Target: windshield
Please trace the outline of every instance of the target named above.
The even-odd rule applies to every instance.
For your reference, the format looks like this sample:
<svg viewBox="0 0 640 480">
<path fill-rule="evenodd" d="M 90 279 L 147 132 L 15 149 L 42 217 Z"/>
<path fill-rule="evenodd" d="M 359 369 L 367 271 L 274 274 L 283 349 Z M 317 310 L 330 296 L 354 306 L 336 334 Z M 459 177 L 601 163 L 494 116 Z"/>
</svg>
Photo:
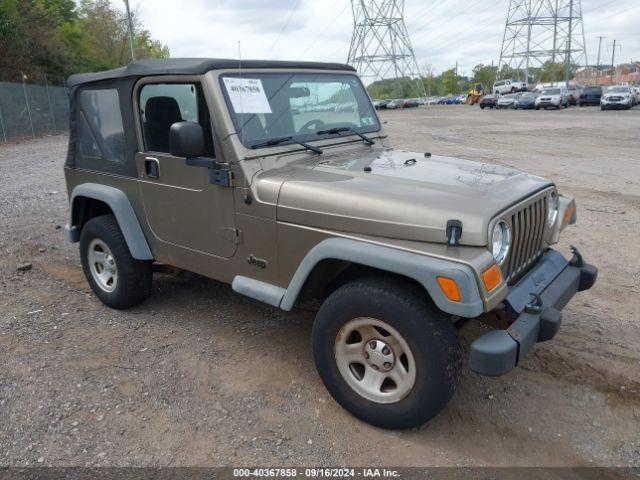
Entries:
<svg viewBox="0 0 640 480">
<path fill-rule="evenodd" d="M 560 89 L 547 89 L 543 91 L 543 95 L 560 95 Z"/>
<path fill-rule="evenodd" d="M 522 95 L 521 99 L 527 100 L 536 98 L 535 97 L 535 94 L 531 93 L 526 93 Z"/>
<path fill-rule="evenodd" d="M 607 93 L 629 93 L 630 91 L 629 87 L 617 86 L 619 87 L 610 87 L 608 88 Z"/>
<path fill-rule="evenodd" d="M 325 138 L 335 138 L 336 134 L 324 133 L 319 136 L 316 132 L 339 128 L 350 128 L 360 133 L 374 132 L 380 129 L 379 122 L 367 93 L 358 77 L 350 74 L 267 73 L 248 72 L 241 74 L 226 74 L 220 77 L 228 108 L 239 136 L 243 144 L 248 147 L 276 138 L 292 137 L 290 142 L 279 142 L 279 144 L 317 140 Z"/>
</svg>

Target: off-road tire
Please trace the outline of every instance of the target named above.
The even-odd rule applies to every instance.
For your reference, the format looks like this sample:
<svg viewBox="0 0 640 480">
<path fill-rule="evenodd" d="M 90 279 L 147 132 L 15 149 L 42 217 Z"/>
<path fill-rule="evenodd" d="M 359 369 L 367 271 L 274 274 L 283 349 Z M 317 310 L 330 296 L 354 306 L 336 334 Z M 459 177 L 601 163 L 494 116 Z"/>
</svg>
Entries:
<svg viewBox="0 0 640 480">
<path fill-rule="evenodd" d="M 86 278 L 96 296 L 107 306 L 117 309 L 124 309 L 132 307 L 140 303 L 150 295 L 152 284 L 152 262 L 137 260 L 132 257 L 124 237 L 114 216 L 110 214 L 92 218 L 83 226 L 80 236 L 80 253 L 83 270 Z M 89 265 L 88 252 L 90 244 L 95 239 L 99 239 L 110 249 L 117 268 L 117 283 L 114 290 L 109 292 L 100 287 L 94 278 Z"/>
<path fill-rule="evenodd" d="M 438 414 L 452 397 L 458 380 L 462 356 L 455 327 L 450 319 L 435 307 L 427 293 L 413 283 L 394 277 L 381 276 L 356 279 L 337 289 L 325 300 L 316 316 L 312 332 L 313 353 L 318 373 L 329 392 L 342 407 L 361 420 L 382 428 L 404 429 L 420 426 Z M 367 317 L 381 320 L 394 328 L 408 344 L 415 361 L 415 382 L 407 395 L 395 403 L 379 403 L 368 400 L 355 391 L 344 379 L 338 368 L 335 351 L 337 335 L 345 324 L 353 319 Z"/>
</svg>

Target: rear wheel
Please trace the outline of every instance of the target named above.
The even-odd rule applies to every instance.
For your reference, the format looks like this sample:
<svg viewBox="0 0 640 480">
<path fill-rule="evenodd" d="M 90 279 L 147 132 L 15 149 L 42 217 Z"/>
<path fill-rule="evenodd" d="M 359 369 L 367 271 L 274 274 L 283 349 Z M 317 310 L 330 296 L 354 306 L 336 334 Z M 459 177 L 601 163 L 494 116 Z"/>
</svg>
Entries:
<svg viewBox="0 0 640 480">
<path fill-rule="evenodd" d="M 93 291 L 103 303 L 113 308 L 122 309 L 131 307 L 141 302 L 150 294 L 152 282 L 152 267 L 151 262 L 137 260 L 132 257 L 123 235 L 114 216 L 109 214 L 90 219 L 82 228 L 80 238 L 80 254 L 84 273 Z"/>
<path fill-rule="evenodd" d="M 383 277 L 373 277 L 355 280 L 343 286 L 330 295 L 319 310 L 314 323 L 312 337 L 314 357 L 319 374 L 326 387 L 339 404 L 355 416 L 368 423 L 385 428 L 409 428 L 419 426 L 439 413 L 454 393 L 461 359 L 456 332 L 452 322 L 433 305 L 424 291 L 412 284 L 399 279 Z"/>
</svg>

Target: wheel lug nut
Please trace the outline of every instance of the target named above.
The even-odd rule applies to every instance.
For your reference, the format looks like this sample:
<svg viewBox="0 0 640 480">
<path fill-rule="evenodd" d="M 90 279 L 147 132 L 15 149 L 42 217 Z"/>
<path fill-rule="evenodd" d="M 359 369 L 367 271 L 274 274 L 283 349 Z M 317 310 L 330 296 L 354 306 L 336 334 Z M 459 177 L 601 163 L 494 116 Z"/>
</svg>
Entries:
<svg viewBox="0 0 640 480">
<path fill-rule="evenodd" d="M 384 368 L 387 369 L 391 368 L 392 366 L 393 365 L 389 362 L 385 362 L 384 364 Z"/>
<path fill-rule="evenodd" d="M 379 370 L 379 367 L 378 366 L 374 364 L 373 366 L 372 364 L 372 368 L 375 370 Z"/>
<path fill-rule="evenodd" d="M 364 355 L 365 359 L 369 359 L 370 356 L 368 352 L 364 352 Z"/>
<path fill-rule="evenodd" d="M 390 351 L 390 349 L 386 346 L 382 349 L 382 353 L 385 355 L 389 355 Z"/>
<path fill-rule="evenodd" d="M 375 340 L 371 340 L 369 343 L 370 348 L 375 349 L 377 344 Z"/>
</svg>

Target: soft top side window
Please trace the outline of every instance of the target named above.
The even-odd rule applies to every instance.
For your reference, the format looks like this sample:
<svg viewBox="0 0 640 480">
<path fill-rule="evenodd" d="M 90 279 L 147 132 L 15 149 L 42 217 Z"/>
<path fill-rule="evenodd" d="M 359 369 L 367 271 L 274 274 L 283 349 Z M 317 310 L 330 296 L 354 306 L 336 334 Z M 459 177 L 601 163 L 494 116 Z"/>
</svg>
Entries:
<svg viewBox="0 0 640 480">
<path fill-rule="evenodd" d="M 147 84 L 142 87 L 139 94 L 139 111 L 143 140 L 143 151 L 169 153 L 169 132 L 172 125 L 177 122 L 186 121 L 199 123 L 204 130 L 208 156 L 214 158 L 213 138 L 209 111 L 200 85 L 193 83 L 160 83 L 156 84 Z"/>
<path fill-rule="evenodd" d="M 125 138 L 118 93 L 116 89 L 88 89 L 80 92 L 79 97 L 78 128 L 77 132 L 78 138 L 78 152 L 81 157 L 88 157 L 120 163 L 125 163 Z"/>
</svg>

